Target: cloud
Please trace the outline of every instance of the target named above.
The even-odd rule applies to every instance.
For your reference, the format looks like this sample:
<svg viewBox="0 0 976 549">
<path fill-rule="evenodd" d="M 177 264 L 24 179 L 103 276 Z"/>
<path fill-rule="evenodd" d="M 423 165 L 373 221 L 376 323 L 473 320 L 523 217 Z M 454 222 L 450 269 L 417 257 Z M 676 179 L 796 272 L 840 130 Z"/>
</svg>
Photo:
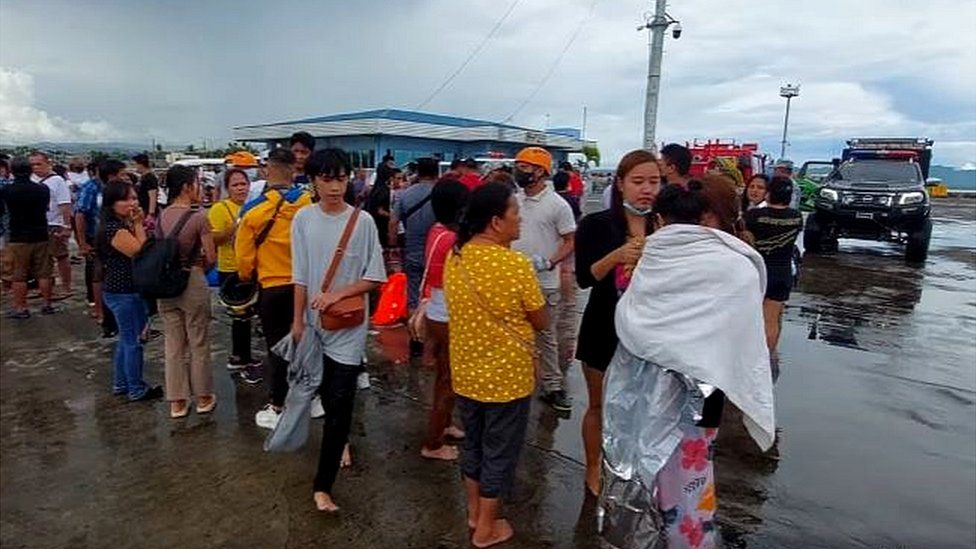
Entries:
<svg viewBox="0 0 976 549">
<path fill-rule="evenodd" d="M 39 101 L 19 102 L 71 120 L 98 118 L 141 138 L 199 143 L 202 138 L 229 139 L 232 126 L 378 108 L 413 108 L 461 64 L 510 5 L 512 0 L 410 0 L 399 2 L 364 0 L 352 6 L 338 3 L 323 19 L 305 2 L 282 0 L 271 10 L 261 10 L 258 0 L 241 0 L 231 13 L 222 2 L 181 2 L 177 11 L 168 3 L 118 2 L 109 11 L 93 0 L 50 0 L 43 2 L 0 2 L 0 66 L 18 67 L 36 77 Z M 862 135 L 926 136 L 935 140 L 934 161 L 952 166 L 976 161 L 976 69 L 976 2 L 969 0 L 928 0 L 921 11 L 917 4 L 887 0 L 792 2 L 757 0 L 730 4 L 723 0 L 672 0 L 669 11 L 685 29 L 679 41 L 666 37 L 657 135 L 659 140 L 682 141 L 703 137 L 758 141 L 764 150 L 779 156 L 784 106 L 778 87 L 789 80 L 803 85 L 791 111 L 788 155 L 797 161 L 838 155 L 846 138 Z M 583 105 L 588 107 L 587 136 L 597 140 L 608 164 L 641 144 L 647 65 L 647 34 L 635 30 L 650 4 L 645 0 L 536 0 L 520 2 L 481 52 L 425 110 L 491 120 L 504 120 L 537 86 L 582 20 L 581 32 L 538 94 L 512 121 L 529 127 L 581 125 Z M 34 41 L 37 27 L 48 29 L 43 42 Z M 97 77 L 92 77 L 92 64 L 76 60 L 97 60 Z M 88 29 L 82 40 L 74 29 Z"/>
<path fill-rule="evenodd" d="M 120 137 L 121 133 L 105 121 L 89 121 L 73 122 L 51 114 L 35 106 L 35 89 L 33 76 L 25 72 L 0 66 L 0 142 L 9 143 L 28 143 L 38 141 L 101 141 Z"/>
</svg>

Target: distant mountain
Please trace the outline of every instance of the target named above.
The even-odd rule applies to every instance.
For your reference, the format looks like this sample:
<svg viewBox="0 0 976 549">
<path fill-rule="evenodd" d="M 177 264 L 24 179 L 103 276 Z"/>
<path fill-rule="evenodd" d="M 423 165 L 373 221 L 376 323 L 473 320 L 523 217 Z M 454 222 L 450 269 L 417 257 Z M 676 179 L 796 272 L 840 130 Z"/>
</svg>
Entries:
<svg viewBox="0 0 976 549">
<path fill-rule="evenodd" d="M 929 171 L 929 177 L 941 179 L 949 189 L 968 190 L 976 190 L 976 170 L 963 170 L 958 168 L 945 166 L 933 165 Z"/>
<path fill-rule="evenodd" d="M 37 142 L 25 146 L 31 149 L 37 149 L 49 151 L 63 151 L 69 154 L 85 154 L 91 151 L 104 152 L 111 152 L 134 153 L 140 152 L 150 149 L 149 144 L 143 144 L 119 142 L 105 142 L 89 143 L 67 142 Z M 12 148 L 16 145 L 2 144 L 0 148 Z"/>
</svg>

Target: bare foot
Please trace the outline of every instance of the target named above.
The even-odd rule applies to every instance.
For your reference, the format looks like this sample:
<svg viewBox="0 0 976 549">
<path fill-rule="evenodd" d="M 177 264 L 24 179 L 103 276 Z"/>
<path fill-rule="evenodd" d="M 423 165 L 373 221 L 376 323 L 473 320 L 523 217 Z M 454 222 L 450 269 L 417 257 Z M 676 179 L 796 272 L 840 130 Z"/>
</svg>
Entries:
<svg viewBox="0 0 976 549">
<path fill-rule="evenodd" d="M 465 432 L 457 426 L 452 425 L 444 429 L 444 435 L 453 438 L 457 439 L 461 439 L 465 438 Z"/>
<path fill-rule="evenodd" d="M 457 460 L 459 456 L 459 452 L 457 446 L 443 445 L 441 447 L 435 450 L 430 450 L 425 447 L 422 447 L 421 452 L 422 457 L 430 459 L 450 461 Z"/>
<path fill-rule="evenodd" d="M 208 395 L 204 396 L 198 397 L 197 402 L 197 406 L 196 410 L 198 414 L 206 414 L 212 412 L 216 406 L 217 401 L 215 395 Z"/>
<path fill-rule="evenodd" d="M 352 466 L 352 460 L 351 456 L 350 445 L 347 443 L 344 447 L 340 463 L 340 468 L 348 468 Z"/>
<path fill-rule="evenodd" d="M 506 542 L 514 537 L 514 530 L 506 519 L 496 519 L 494 526 L 488 533 L 479 533 L 476 529 L 471 541 L 473 546 L 477 548 L 482 549 Z"/>
<path fill-rule="evenodd" d="M 336 512 L 340 509 L 334 502 L 329 494 L 322 492 L 314 492 L 313 497 L 316 507 L 320 511 L 332 513 Z"/>
<path fill-rule="evenodd" d="M 178 400 L 170 402 L 171 418 L 175 419 L 182 418 L 187 416 L 189 412 L 189 402 L 186 400 Z"/>
</svg>

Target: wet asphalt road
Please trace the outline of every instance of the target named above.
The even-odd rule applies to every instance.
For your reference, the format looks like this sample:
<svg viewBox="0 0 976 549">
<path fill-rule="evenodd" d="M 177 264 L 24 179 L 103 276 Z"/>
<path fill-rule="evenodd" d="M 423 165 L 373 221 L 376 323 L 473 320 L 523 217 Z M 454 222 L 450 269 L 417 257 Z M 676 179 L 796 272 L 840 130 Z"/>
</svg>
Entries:
<svg viewBox="0 0 976 549">
<path fill-rule="evenodd" d="M 265 398 L 266 387 L 239 385 L 224 370 L 230 326 L 217 308 L 214 369 L 219 405 L 214 416 L 169 420 L 165 404 L 128 404 L 110 395 L 110 342 L 101 340 L 76 297 L 61 316 L 0 322 L 0 540 L 2 547 L 467 547 L 463 488 L 455 465 L 424 461 L 418 454 L 429 405 L 432 371 L 402 362 L 406 338 L 403 330 L 382 331 L 371 343 L 373 389 L 359 393 L 352 439 L 355 465 L 340 474 L 335 493 L 343 512 L 327 517 L 314 511 L 310 495 L 320 434 L 314 430 L 308 447 L 294 454 L 268 455 L 260 449 L 265 433 L 253 425 L 253 415 Z M 894 245 L 843 241 L 837 255 L 806 258 L 800 284 L 788 307 L 781 344 L 781 374 L 776 389 L 779 441 L 773 452 L 761 455 L 729 412 L 722 427 L 716 468 L 721 532 L 728 547 L 974 547 L 976 533 L 976 202 L 937 203 L 932 253 L 924 268 L 906 267 Z M 574 367 L 570 377 L 576 407 L 567 420 L 535 404 L 513 499 L 506 511 L 517 531 L 516 540 L 502 547 L 597 547 L 590 504 L 584 502 L 579 427 L 585 400 L 580 372 Z M 147 378 L 162 382 L 162 340 L 147 346 Z"/>
</svg>

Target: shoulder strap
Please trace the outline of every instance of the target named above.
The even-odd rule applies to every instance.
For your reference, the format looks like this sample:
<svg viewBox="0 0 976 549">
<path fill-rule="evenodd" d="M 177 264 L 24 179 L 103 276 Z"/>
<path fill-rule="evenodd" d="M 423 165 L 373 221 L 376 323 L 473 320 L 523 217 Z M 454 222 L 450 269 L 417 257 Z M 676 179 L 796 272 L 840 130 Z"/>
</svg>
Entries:
<svg viewBox="0 0 976 549">
<path fill-rule="evenodd" d="M 178 222 L 166 237 L 170 238 L 174 238 L 178 237 L 185 225 L 188 221 L 192 214 L 196 212 L 197 210 L 191 207 L 180 218 Z"/>
<path fill-rule="evenodd" d="M 407 219 L 412 215 L 425 206 L 431 199 L 432 192 L 431 192 L 419 202 L 406 211 L 403 218 L 400 221 L 406 224 Z"/>
<path fill-rule="evenodd" d="M 324 293 L 328 291 L 333 281 L 336 271 L 344 256 L 346 248 L 350 239 L 361 209 L 360 207 L 356 207 L 346 224 L 328 269 L 322 283 L 322 292 Z"/>
<path fill-rule="evenodd" d="M 420 296 L 423 297 L 425 293 L 427 279 L 433 255 L 437 248 L 438 244 L 447 233 L 446 230 L 436 237 L 431 247 L 431 251 L 428 255 L 425 262 L 425 266 L 421 282 L 419 287 L 420 289 Z"/>
<path fill-rule="evenodd" d="M 226 200 L 220 202 L 223 205 L 227 212 L 232 222 L 233 222 L 235 216 L 234 215 L 226 201 Z"/>
<path fill-rule="evenodd" d="M 279 191 L 280 198 L 271 217 L 262 229 L 255 239 L 255 250 L 265 241 L 269 234 L 271 229 L 275 222 L 278 214 L 285 200 L 285 194 Z"/>
<path fill-rule="evenodd" d="M 44 183 L 44 181 L 57 175 L 56 173 L 52 173 L 44 177 L 37 182 L 39 184 Z"/>
</svg>

